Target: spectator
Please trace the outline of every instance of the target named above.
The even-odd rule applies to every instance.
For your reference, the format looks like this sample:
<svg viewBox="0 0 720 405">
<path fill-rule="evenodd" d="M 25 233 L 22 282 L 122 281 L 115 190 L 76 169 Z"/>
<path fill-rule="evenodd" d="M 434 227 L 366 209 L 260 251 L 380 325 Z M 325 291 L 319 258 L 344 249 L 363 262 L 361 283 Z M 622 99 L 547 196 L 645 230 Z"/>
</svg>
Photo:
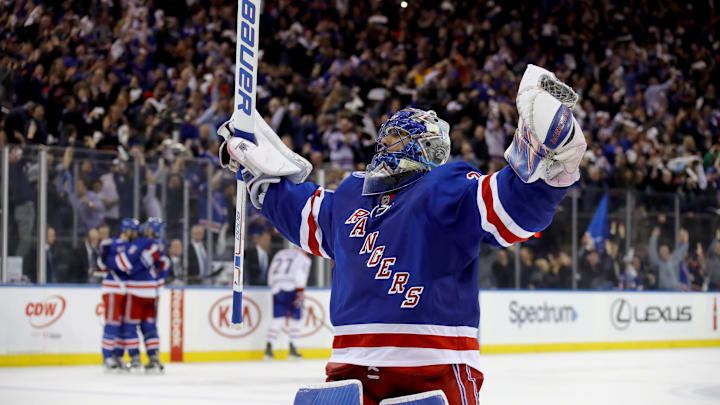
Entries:
<svg viewBox="0 0 720 405">
<path fill-rule="evenodd" d="M 330 160 L 335 167 L 351 170 L 354 169 L 354 157 L 353 146 L 358 142 L 358 136 L 354 131 L 353 125 L 348 117 L 343 117 L 339 120 L 337 128 L 328 134 L 327 142 L 329 147 Z"/>
<path fill-rule="evenodd" d="M 550 265 L 550 269 L 543 280 L 543 288 L 552 289 L 570 289 L 571 287 L 572 274 L 571 265 L 571 258 L 566 252 L 561 252 L 556 255 L 549 255 Z"/>
<path fill-rule="evenodd" d="M 706 255 L 705 264 L 705 270 L 706 276 L 703 289 L 706 290 L 716 291 L 720 290 L 720 230 L 716 230 L 713 240 Z"/>
<path fill-rule="evenodd" d="M 70 283 L 87 283 L 96 276 L 93 275 L 98 269 L 97 264 L 99 243 L 100 239 L 99 232 L 95 229 L 89 229 L 87 236 L 79 247 L 73 250 L 69 265 L 68 272 L 62 281 Z"/>
<path fill-rule="evenodd" d="M 105 209 L 104 216 L 104 221 L 109 225 L 111 229 L 118 230 L 121 218 L 120 215 L 120 208 L 119 206 L 120 198 L 115 180 L 114 166 L 120 164 L 119 159 L 114 159 L 111 171 L 100 176 L 101 188 L 97 194 Z"/>
<path fill-rule="evenodd" d="M 535 257 L 534 253 L 531 248 L 523 245 L 520 249 L 520 287 L 525 289 L 528 288 L 532 288 L 531 283 L 538 279 L 538 275 L 536 273 L 540 271 L 536 266 L 534 261 Z"/>
<path fill-rule="evenodd" d="M 49 135 L 46 121 L 45 120 L 45 109 L 42 104 L 37 104 L 32 108 L 30 117 L 26 124 L 24 135 L 24 139 L 31 143 L 40 144 L 47 144 Z"/>
<path fill-rule="evenodd" d="M 250 242 L 245 250 L 245 261 L 244 284 L 249 285 L 267 285 L 267 269 L 270 262 L 270 253 L 271 238 L 270 231 L 264 223 L 259 221 L 247 227 L 250 238 Z"/>
<path fill-rule="evenodd" d="M 204 243 L 205 241 L 204 228 L 200 225 L 194 225 L 191 230 L 191 248 L 188 253 L 188 263 L 186 275 L 188 284 L 203 284 L 207 280 L 207 276 L 210 274 L 209 267 L 210 264 L 207 259 L 207 255 Z"/>
<path fill-rule="evenodd" d="M 186 277 L 185 269 L 184 269 L 182 261 L 183 251 L 182 241 L 179 239 L 172 239 L 170 242 L 169 247 L 167 252 L 171 262 L 172 273 L 171 277 L 170 284 L 175 285 L 181 285 L 185 283 Z"/>
<path fill-rule="evenodd" d="M 56 283 L 60 281 L 60 276 L 58 268 L 58 264 L 62 262 L 59 251 L 55 246 L 55 242 L 56 238 L 55 231 L 52 227 L 48 227 L 46 231 L 46 242 L 44 247 L 45 251 L 46 267 L 46 283 Z M 23 258 L 23 276 L 24 280 L 34 283 L 38 283 L 38 254 L 37 247 L 33 246 Z"/>
<path fill-rule="evenodd" d="M 104 207 L 99 197 L 93 191 L 89 191 L 86 186 L 85 181 L 81 179 L 76 179 L 75 184 L 76 189 L 75 193 L 71 193 L 69 197 L 70 201 L 78 216 L 81 232 L 86 232 L 93 228 L 97 228 L 103 221 L 103 215 L 105 211 Z"/>
<path fill-rule="evenodd" d="M 657 275 L 658 284 L 658 289 L 665 290 L 676 290 L 680 288 L 679 279 L 680 263 L 684 258 L 688 251 L 689 235 L 686 229 L 680 230 L 678 238 L 678 244 L 672 254 L 668 245 L 663 243 L 658 249 L 658 240 L 661 233 L 660 229 L 656 227 L 652 232 L 649 244 L 649 258 L 654 270 Z"/>
<path fill-rule="evenodd" d="M 493 246 L 483 244 L 481 247 L 479 257 L 479 287 L 482 288 L 488 289 L 497 287 L 497 283 L 493 274 L 493 266 L 501 249 Z"/>
<path fill-rule="evenodd" d="M 100 241 L 102 241 L 110 238 L 111 236 L 111 232 L 109 226 L 105 224 L 101 224 L 97 229 L 98 229 L 98 236 Z"/>
<path fill-rule="evenodd" d="M 510 253 L 507 249 L 500 249 L 492 266 L 492 272 L 497 283 L 497 288 L 516 288 L 515 277 L 514 261 Z"/>
<path fill-rule="evenodd" d="M 23 150 L 19 147 L 14 147 L 10 150 L 9 157 L 9 178 L 12 179 L 13 185 L 10 189 L 9 196 L 9 205 L 13 211 L 13 215 L 16 225 L 17 233 L 19 242 L 15 251 L 16 256 L 25 257 L 31 248 L 35 219 L 34 189 L 29 180 L 29 163 L 27 159 L 23 159 Z"/>
</svg>

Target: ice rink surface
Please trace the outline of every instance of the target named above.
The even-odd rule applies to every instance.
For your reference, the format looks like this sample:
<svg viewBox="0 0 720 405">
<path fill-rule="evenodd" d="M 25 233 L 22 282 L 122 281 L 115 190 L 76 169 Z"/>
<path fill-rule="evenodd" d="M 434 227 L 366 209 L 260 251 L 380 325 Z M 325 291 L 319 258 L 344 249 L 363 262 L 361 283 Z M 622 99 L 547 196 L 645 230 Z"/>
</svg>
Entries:
<svg viewBox="0 0 720 405">
<path fill-rule="evenodd" d="M 584 352 L 510 355 L 482 355 L 485 380 L 480 396 L 481 404 L 524 404 L 541 405 L 546 404 L 599 405 L 680 404 L 685 405 L 720 404 L 720 348 L 692 349 Z M 168 364 L 164 375 L 105 375 L 99 366 L 0 368 L 0 404 L 46 404 L 50 405 L 73 404 L 129 405 L 160 404 L 246 404 L 250 405 L 291 404 L 297 388 L 304 384 L 321 382 L 324 374 L 324 360 L 296 361 Z"/>
</svg>

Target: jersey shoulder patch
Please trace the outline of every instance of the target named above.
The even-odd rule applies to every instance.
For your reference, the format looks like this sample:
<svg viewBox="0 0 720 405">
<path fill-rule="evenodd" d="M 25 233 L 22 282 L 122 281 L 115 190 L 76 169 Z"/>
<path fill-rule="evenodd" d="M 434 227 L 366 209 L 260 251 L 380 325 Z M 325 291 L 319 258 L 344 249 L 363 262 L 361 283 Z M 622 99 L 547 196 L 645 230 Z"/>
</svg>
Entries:
<svg viewBox="0 0 720 405">
<path fill-rule="evenodd" d="M 352 176 L 363 179 L 365 178 L 366 172 L 364 171 L 354 171 L 353 173 L 352 171 Z"/>
</svg>

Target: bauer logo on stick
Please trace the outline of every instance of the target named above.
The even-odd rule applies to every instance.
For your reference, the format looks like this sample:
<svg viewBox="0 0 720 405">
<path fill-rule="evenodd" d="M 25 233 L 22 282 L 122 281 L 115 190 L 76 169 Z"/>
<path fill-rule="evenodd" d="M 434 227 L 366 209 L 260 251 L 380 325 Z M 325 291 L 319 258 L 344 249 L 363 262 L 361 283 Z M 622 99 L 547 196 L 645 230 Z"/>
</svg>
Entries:
<svg viewBox="0 0 720 405">
<path fill-rule="evenodd" d="M 237 36 L 240 42 L 238 47 L 239 51 L 237 55 L 237 74 L 236 76 L 239 102 L 236 108 L 248 116 L 252 116 L 253 111 L 254 77 L 256 73 L 255 68 L 256 54 L 254 50 L 256 38 L 256 34 L 254 26 L 256 17 L 256 7 L 251 0 L 244 0 L 239 2 L 240 12 L 240 18 L 239 31 Z"/>
</svg>

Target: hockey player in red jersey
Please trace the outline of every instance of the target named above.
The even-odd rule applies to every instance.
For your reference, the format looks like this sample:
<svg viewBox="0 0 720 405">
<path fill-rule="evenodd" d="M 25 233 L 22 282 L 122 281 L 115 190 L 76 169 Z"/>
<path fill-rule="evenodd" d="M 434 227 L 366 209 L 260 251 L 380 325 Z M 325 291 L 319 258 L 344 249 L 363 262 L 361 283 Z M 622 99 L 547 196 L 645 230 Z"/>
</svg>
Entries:
<svg viewBox="0 0 720 405">
<path fill-rule="evenodd" d="M 243 167 L 251 202 L 286 238 L 310 253 L 335 260 L 330 306 L 331 318 L 335 331 L 331 358 L 326 368 L 327 382 L 339 382 L 315 389 L 334 389 L 345 380 L 359 380 L 364 404 L 405 403 L 430 397 L 455 405 L 477 404 L 483 379 L 477 337 L 479 317 L 478 298 L 478 258 L 481 243 L 505 246 L 526 240 L 548 226 L 568 187 L 579 179 L 579 163 L 586 148 L 584 136 L 571 111 L 578 96 L 549 71 L 530 64 L 523 77 L 516 100 L 519 116 L 518 129 L 504 156 L 510 165 L 488 176 L 463 162 L 447 163 L 450 151 L 449 125 L 433 112 L 409 108 L 397 112 L 378 131 L 376 154 L 365 172 L 351 173 L 334 192 L 304 181 L 310 170 L 308 162 L 285 148 L 257 112 L 255 134 L 235 133 L 230 120 L 217 132 L 227 140 L 221 149 L 221 164 L 236 171 Z M 296 404 L 306 403 L 303 396 L 298 393 Z"/>
</svg>

